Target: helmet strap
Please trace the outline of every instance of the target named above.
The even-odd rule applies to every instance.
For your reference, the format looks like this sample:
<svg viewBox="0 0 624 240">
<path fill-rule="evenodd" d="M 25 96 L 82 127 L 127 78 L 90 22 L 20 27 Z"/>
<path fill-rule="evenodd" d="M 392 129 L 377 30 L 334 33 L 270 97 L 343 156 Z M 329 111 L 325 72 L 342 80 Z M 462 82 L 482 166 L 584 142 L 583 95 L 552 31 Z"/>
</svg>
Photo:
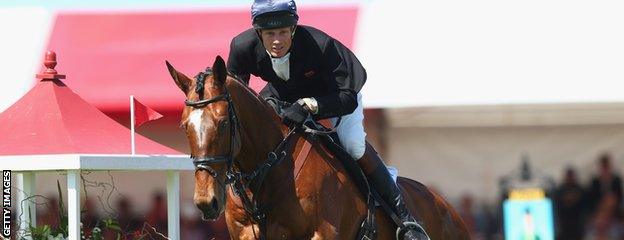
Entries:
<svg viewBox="0 0 624 240">
<path fill-rule="evenodd" d="M 292 28 L 291 39 L 293 39 L 296 31 L 297 29 L 297 25 L 294 25 Z"/>
</svg>

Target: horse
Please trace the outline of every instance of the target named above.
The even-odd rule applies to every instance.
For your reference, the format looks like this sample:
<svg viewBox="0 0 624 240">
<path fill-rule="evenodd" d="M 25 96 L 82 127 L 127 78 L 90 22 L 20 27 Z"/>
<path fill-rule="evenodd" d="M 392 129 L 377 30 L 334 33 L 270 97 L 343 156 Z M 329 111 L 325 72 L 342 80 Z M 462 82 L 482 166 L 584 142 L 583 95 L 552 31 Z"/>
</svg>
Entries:
<svg viewBox="0 0 624 240">
<path fill-rule="evenodd" d="M 166 60 L 168 71 L 176 84 L 186 96 L 185 104 L 181 118 L 181 127 L 186 132 L 195 168 L 194 203 L 202 213 L 205 220 L 215 220 L 224 214 L 231 239 L 356 239 L 363 220 L 367 214 L 368 208 L 364 195 L 358 189 L 341 164 L 326 147 L 314 138 L 283 125 L 276 111 L 255 92 L 227 72 L 225 61 L 218 55 L 211 68 L 191 78 L 178 71 Z M 456 211 L 439 195 L 420 183 L 400 176 L 397 182 L 410 210 L 430 235 L 433 240 L 459 240 L 470 239 L 467 229 Z M 380 209 L 374 211 L 378 239 L 394 239 L 396 227 L 390 218 Z"/>
</svg>

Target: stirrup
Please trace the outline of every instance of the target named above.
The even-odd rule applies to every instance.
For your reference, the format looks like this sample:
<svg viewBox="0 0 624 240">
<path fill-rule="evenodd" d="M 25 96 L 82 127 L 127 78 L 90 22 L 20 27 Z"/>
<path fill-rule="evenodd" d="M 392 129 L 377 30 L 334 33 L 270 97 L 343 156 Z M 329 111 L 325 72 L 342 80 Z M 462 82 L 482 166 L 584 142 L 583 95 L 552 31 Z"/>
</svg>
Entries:
<svg viewBox="0 0 624 240">
<path fill-rule="evenodd" d="M 406 230 L 412 229 L 416 231 L 420 232 L 425 235 L 426 239 L 424 240 L 431 240 L 430 238 L 422 226 L 416 222 L 409 221 L 405 221 L 403 224 L 403 227 L 398 227 L 396 231 L 396 238 L 397 240 L 401 240 L 401 238 L 405 233 Z"/>
</svg>

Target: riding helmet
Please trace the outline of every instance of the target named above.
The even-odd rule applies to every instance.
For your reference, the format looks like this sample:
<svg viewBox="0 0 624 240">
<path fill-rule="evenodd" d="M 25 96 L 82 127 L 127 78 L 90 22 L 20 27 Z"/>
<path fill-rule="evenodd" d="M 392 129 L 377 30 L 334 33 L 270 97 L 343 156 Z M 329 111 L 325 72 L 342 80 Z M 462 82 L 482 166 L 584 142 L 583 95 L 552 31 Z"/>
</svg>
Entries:
<svg viewBox="0 0 624 240">
<path fill-rule="evenodd" d="M 253 26 L 256 29 L 271 29 L 291 26 L 295 26 L 298 20 L 297 9 L 294 0 L 254 0 L 251 11 Z"/>
</svg>

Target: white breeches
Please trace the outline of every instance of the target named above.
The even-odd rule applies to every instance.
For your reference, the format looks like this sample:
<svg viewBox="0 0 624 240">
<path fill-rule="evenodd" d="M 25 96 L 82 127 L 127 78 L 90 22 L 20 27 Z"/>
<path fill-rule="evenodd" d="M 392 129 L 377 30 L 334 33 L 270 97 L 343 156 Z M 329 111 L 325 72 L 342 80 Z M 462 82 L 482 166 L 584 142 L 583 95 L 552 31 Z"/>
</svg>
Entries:
<svg viewBox="0 0 624 240">
<path fill-rule="evenodd" d="M 357 107 L 353 113 L 343 116 L 336 130 L 339 138 L 343 147 L 355 160 L 359 160 L 364 155 L 366 147 L 366 135 L 363 124 L 364 116 L 363 114 L 362 97 L 361 93 L 357 93 Z M 386 166 L 396 184 L 398 174 L 398 170 L 391 166 Z M 338 118 L 334 118 L 330 120 L 334 126 Z"/>
<path fill-rule="evenodd" d="M 345 149 L 355 160 L 359 160 L 363 156 L 365 152 L 366 144 L 365 140 L 366 138 L 366 134 L 364 130 L 363 121 L 364 119 L 362 101 L 362 97 L 361 93 L 357 93 L 357 108 L 350 114 L 342 116 L 341 122 L 339 124 L 337 128 L 337 134 L 342 144 Z M 335 126 L 337 118 L 331 119 L 333 125 Z"/>
</svg>

